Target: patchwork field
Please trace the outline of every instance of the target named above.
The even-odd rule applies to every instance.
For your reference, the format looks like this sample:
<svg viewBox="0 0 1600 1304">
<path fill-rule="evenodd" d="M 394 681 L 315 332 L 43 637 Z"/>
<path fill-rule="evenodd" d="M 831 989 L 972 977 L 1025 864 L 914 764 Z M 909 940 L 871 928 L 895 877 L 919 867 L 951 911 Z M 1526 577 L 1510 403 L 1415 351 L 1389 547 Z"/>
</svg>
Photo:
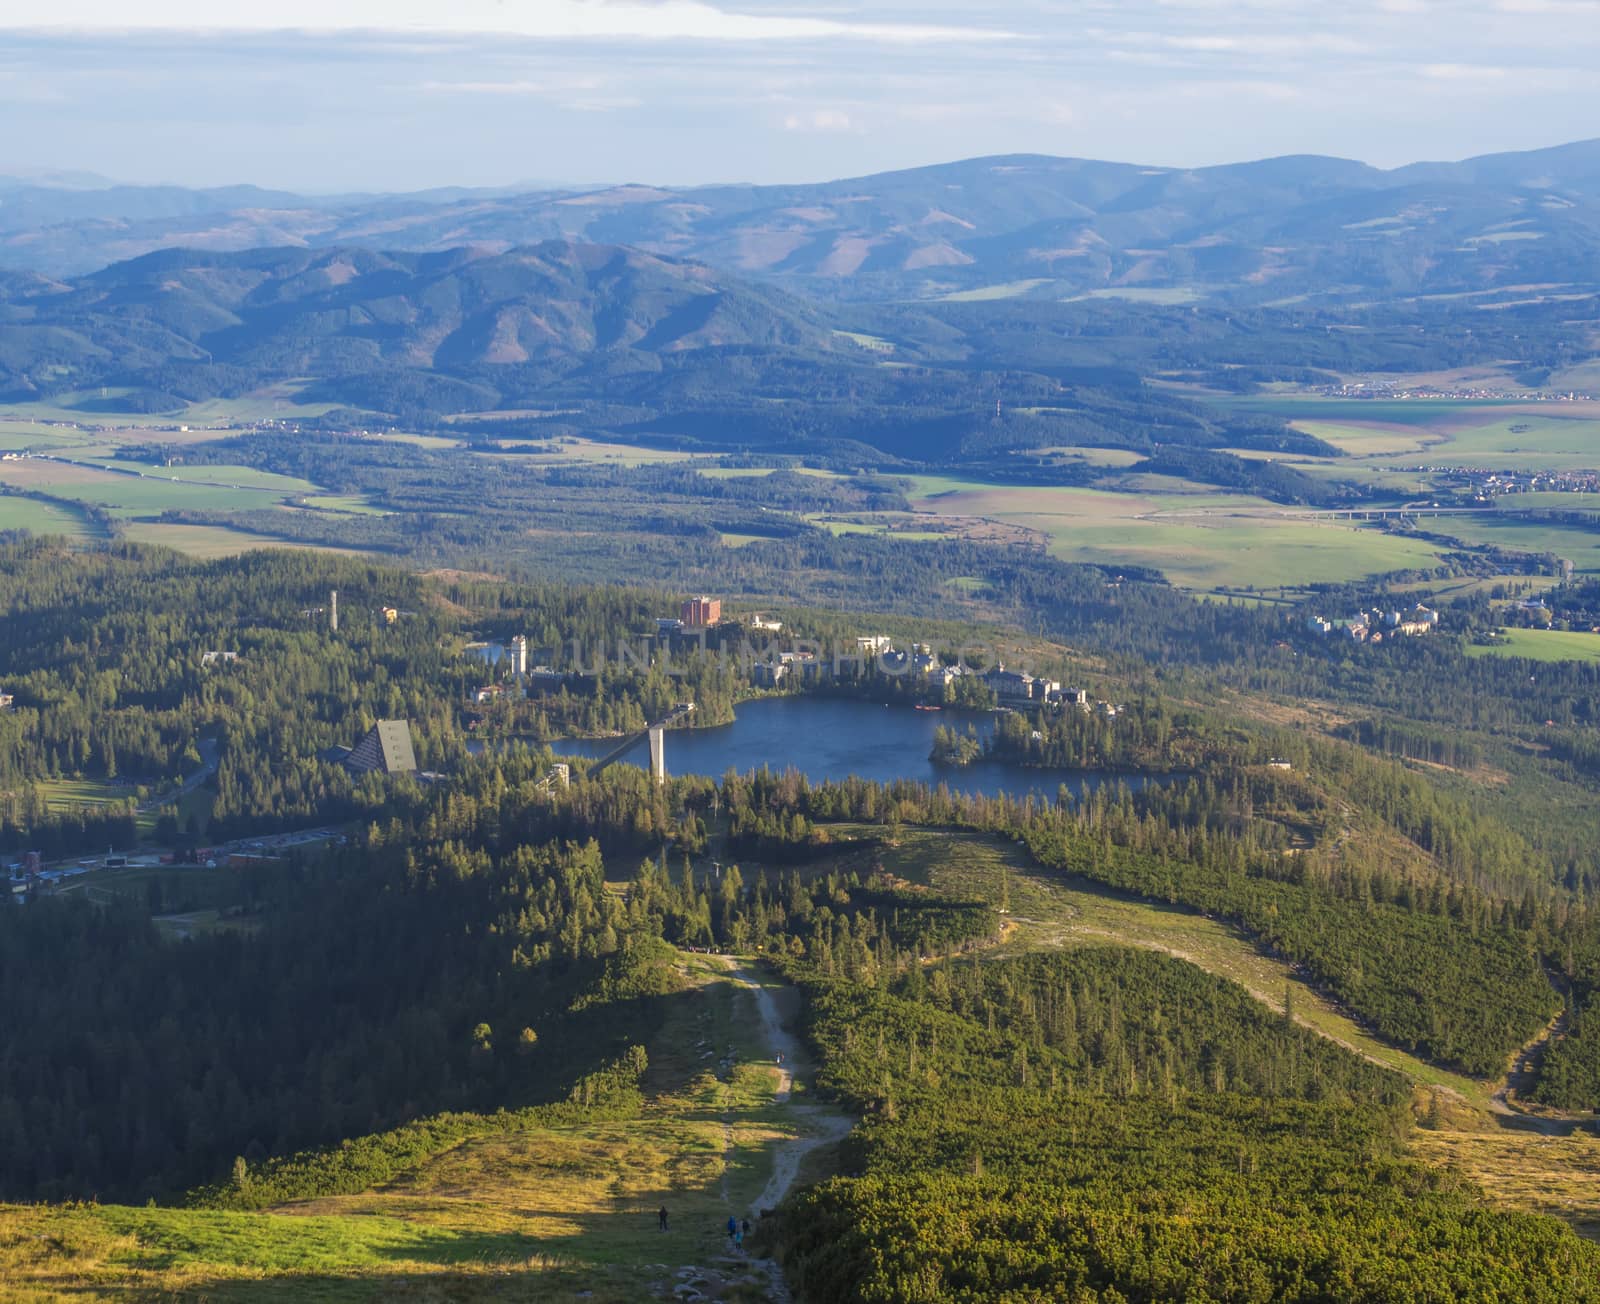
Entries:
<svg viewBox="0 0 1600 1304">
<path fill-rule="evenodd" d="M 287 496 L 283 489 L 251 488 L 241 484 L 186 482 L 159 471 L 144 474 L 104 470 L 90 465 L 35 459 L 0 463 L 0 483 L 104 508 L 115 516 L 157 515 L 170 509 L 229 511 L 270 506 Z M 294 482 L 314 492 L 316 487 L 304 482 Z"/>
<path fill-rule="evenodd" d="M 1395 570 L 1436 565 L 1440 550 L 1425 541 L 1390 535 L 1365 524 L 1297 517 L 1263 499 L 1204 491 L 1127 493 L 1069 487 L 989 485 L 945 477 L 914 476 L 914 508 L 937 517 L 992 519 L 1036 532 L 1053 555 L 1067 561 L 1104 565 L 1137 565 L 1159 568 L 1175 585 L 1202 592 L 1248 587 L 1271 588 L 1350 580 Z"/>
<path fill-rule="evenodd" d="M 1393 470 L 1424 464 L 1469 466 L 1492 470 L 1600 470 L 1600 402 L 1536 402 L 1525 400 L 1355 400 L 1307 396 L 1275 395 L 1213 400 L 1246 411 L 1282 417 L 1301 430 L 1323 439 L 1351 456 L 1333 463 L 1349 471 L 1357 467 Z"/>
</svg>

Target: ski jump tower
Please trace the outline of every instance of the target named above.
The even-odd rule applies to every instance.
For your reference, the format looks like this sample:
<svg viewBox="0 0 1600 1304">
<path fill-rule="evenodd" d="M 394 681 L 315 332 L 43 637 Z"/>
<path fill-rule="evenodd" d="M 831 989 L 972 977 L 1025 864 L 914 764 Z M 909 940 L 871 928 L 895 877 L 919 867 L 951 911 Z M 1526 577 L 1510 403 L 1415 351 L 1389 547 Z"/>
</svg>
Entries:
<svg viewBox="0 0 1600 1304">
<path fill-rule="evenodd" d="M 640 733 L 629 736 L 590 769 L 589 776 L 594 777 L 634 748 L 642 739 L 647 738 L 649 747 L 650 773 L 657 786 L 664 785 L 666 777 L 664 746 L 664 734 L 667 729 L 682 722 L 695 710 L 694 702 L 685 702 L 677 705 L 660 720 L 650 725 Z"/>
</svg>

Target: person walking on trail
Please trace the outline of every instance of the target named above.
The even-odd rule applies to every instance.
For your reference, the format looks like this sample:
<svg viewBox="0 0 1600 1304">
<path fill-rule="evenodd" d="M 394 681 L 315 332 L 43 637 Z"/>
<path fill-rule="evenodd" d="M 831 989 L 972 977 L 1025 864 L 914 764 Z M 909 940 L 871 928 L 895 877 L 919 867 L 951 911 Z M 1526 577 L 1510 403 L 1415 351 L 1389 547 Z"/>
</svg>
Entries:
<svg viewBox="0 0 1600 1304">
<path fill-rule="evenodd" d="M 668 1211 L 664 1205 L 658 1211 L 659 1230 L 666 1233 L 669 1229 L 669 1220 Z"/>
<path fill-rule="evenodd" d="M 743 1232 L 737 1229 L 734 1234 L 734 1247 L 736 1251 L 742 1252 L 743 1248 Z"/>
<path fill-rule="evenodd" d="M 730 1214 L 726 1223 L 728 1237 L 732 1240 L 736 1238 L 738 1231 L 738 1224 L 736 1218 Z"/>
<path fill-rule="evenodd" d="M 742 1236 L 749 1236 L 751 1229 L 751 1225 L 749 1220 L 747 1217 L 742 1220 L 741 1227 Z"/>
</svg>

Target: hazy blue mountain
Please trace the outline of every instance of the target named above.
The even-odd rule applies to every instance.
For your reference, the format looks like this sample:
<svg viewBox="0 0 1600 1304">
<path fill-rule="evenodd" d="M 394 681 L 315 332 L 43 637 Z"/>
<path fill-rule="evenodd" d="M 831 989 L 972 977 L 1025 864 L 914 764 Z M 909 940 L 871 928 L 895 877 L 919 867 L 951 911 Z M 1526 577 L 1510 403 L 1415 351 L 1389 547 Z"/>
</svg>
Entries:
<svg viewBox="0 0 1600 1304">
<path fill-rule="evenodd" d="M 1056 299 L 1105 293 L 1172 301 L 1197 297 L 1242 302 L 1497 292 L 1522 285 L 1591 287 L 1600 281 L 1600 140 L 1549 149 L 1384 170 L 1342 159 L 1298 155 L 1197 170 L 1028 155 L 992 157 L 817 184 L 675 188 L 623 185 L 589 191 L 435 191 L 417 195 L 308 198 L 240 187 L 206 191 L 122 186 L 98 190 L 16 185 L 0 188 L 0 264 L 58 275 L 74 274 L 166 246 L 235 250 L 271 244 L 435 250 L 473 244 L 503 250 L 551 239 L 639 247 L 842 298 L 932 298 L 973 291 Z"/>
<path fill-rule="evenodd" d="M 117 374 L 133 374 L 174 364 L 221 365 L 263 375 L 336 376 L 372 368 L 459 369 L 495 364 L 545 363 L 615 351 L 660 354 L 711 346 L 754 345 L 810 350 L 832 348 L 834 337 L 812 309 L 766 287 L 729 283 L 704 265 L 671 262 L 627 248 L 551 242 L 501 253 L 467 247 L 439 253 L 379 253 L 361 249 L 261 249 L 231 254 L 167 249 L 72 280 L 56 280 L 31 273 L 0 274 L 0 375 L 12 392 L 23 392 L 46 377 L 75 372 L 99 382 L 113 363 Z"/>
</svg>

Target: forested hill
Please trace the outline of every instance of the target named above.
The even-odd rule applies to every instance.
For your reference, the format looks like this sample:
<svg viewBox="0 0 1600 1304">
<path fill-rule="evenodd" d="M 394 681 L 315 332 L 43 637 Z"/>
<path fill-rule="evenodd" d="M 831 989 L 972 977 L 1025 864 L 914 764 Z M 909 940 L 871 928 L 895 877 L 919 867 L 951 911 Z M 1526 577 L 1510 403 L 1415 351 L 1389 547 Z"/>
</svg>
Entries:
<svg viewBox="0 0 1600 1304">
<path fill-rule="evenodd" d="M 663 352 L 716 345 L 769 345 L 827 349 L 833 340 L 813 310 L 776 292 L 719 277 L 703 265 L 665 260 L 629 249 L 554 241 L 497 254 L 466 246 L 435 254 L 381 253 L 352 247 L 318 251 L 277 247 L 223 255 L 167 249 L 67 283 L 19 275 L 0 284 L 10 320 L 7 368 L 22 372 L 51 352 L 59 364 L 111 355 L 129 372 L 168 362 L 210 361 L 243 369 L 322 375 L 359 365 L 452 366 L 544 360 L 616 350 Z"/>
<path fill-rule="evenodd" d="M 1197 297 L 1260 303 L 1302 294 L 1347 301 L 1573 282 L 1591 274 L 1600 239 L 1600 141 L 1385 171 L 1344 159 L 1299 156 L 1196 169 L 1026 155 L 991 157 L 818 184 L 681 188 L 627 185 L 595 191 L 479 192 L 315 200 L 242 188 L 204 192 L 135 186 L 84 190 L 12 185 L 0 214 L 0 264 L 63 275 L 173 244 L 230 250 L 282 243 L 438 250 L 470 241 L 505 249 L 548 238 L 629 244 L 851 298 L 923 298 L 1000 283 L 1031 282 L 1029 292 L 1052 299 L 1110 288 L 1183 290 Z"/>
<path fill-rule="evenodd" d="M 91 421 L 104 405 L 164 414 L 198 401 L 292 382 L 305 402 L 341 404 L 332 424 L 437 423 L 442 416 L 493 412 L 495 434 L 596 432 L 843 457 L 847 465 L 968 457 L 1089 439 L 1146 448 L 1154 443 L 1326 453 L 1332 449 L 1276 419 L 1209 411 L 1147 385 L 1139 373 L 1103 364 L 1104 341 L 1086 345 L 1037 331 L 1021 365 L 1006 360 L 1007 347 L 982 350 L 964 330 L 927 316 L 899 323 L 911 341 L 900 360 L 888 342 L 841 328 L 853 319 L 759 283 L 626 248 L 555 241 L 496 254 L 468 246 L 429 254 L 275 248 L 227 254 L 168 249 L 67 282 L 25 273 L 0 275 L 0 402 L 61 398 Z"/>
</svg>

